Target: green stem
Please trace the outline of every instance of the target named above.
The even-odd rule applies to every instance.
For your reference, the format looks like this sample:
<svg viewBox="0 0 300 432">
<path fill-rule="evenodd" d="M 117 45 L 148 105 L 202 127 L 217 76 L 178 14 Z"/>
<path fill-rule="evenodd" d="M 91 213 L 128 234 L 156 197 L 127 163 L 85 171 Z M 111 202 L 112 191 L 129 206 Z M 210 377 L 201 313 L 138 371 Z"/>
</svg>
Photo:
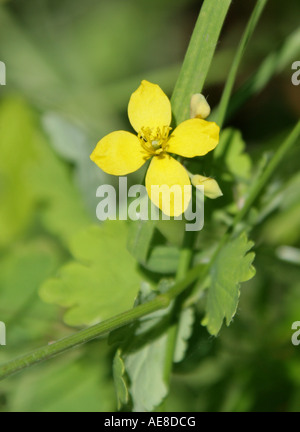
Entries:
<svg viewBox="0 0 300 432">
<path fill-rule="evenodd" d="M 184 60 L 180 74 L 176 83 L 172 98 L 172 109 L 177 125 L 190 117 L 190 101 L 193 94 L 202 91 L 215 51 L 223 24 L 231 4 L 231 0 L 205 0 L 202 7 Z"/>
<path fill-rule="evenodd" d="M 254 203 L 257 198 L 268 182 L 270 178 L 273 174 L 287 153 L 299 137 L 300 133 L 300 121 L 298 121 L 293 130 L 274 155 L 258 182 L 254 184 L 245 203 L 243 207 L 240 211 L 236 216 L 233 222 L 232 228 L 235 228 L 244 218 Z"/>
<path fill-rule="evenodd" d="M 168 386 L 172 371 L 174 355 L 176 345 L 178 330 L 178 320 L 182 306 L 183 300 L 180 295 L 176 299 L 173 309 L 170 315 L 171 324 L 168 330 L 168 334 L 166 350 L 164 373 L 164 379 Z M 183 247 L 181 251 L 180 258 L 176 275 L 176 282 L 179 283 L 184 280 L 186 282 L 186 275 L 190 267 L 192 259 L 193 254 L 194 232 L 186 232 L 185 235 Z"/>
<path fill-rule="evenodd" d="M 266 5 L 268 0 L 258 0 L 246 28 L 235 55 L 226 83 L 222 96 L 218 111 L 217 124 L 222 128 L 228 108 L 229 103 L 233 88 L 236 78 L 238 70 L 246 48 L 250 39 L 253 34 L 257 24 L 264 9 Z"/>
<path fill-rule="evenodd" d="M 186 231 L 184 237 L 183 246 L 181 250 L 180 258 L 177 271 L 176 274 L 176 282 L 180 282 L 181 280 L 185 278 L 187 272 L 190 266 L 193 254 L 193 248 L 194 244 L 195 234 L 193 231 Z"/>
<path fill-rule="evenodd" d="M 199 265 L 190 271 L 185 279 L 175 284 L 167 293 L 158 296 L 150 302 L 140 305 L 133 309 L 118 315 L 89 328 L 82 330 L 75 334 L 58 341 L 50 345 L 40 348 L 29 354 L 20 357 L 1 366 L 0 367 L 0 381 L 8 377 L 17 372 L 58 355 L 68 350 L 104 335 L 114 330 L 160 309 L 167 308 L 172 300 L 186 289 L 192 282 L 196 280 L 203 266 Z"/>
</svg>

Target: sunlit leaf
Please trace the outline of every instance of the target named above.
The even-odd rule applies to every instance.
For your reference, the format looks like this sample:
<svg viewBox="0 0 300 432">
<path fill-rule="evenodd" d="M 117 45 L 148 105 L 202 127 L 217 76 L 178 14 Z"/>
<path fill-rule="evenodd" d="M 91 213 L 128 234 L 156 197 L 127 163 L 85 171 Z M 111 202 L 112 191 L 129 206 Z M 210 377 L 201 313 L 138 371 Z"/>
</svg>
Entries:
<svg viewBox="0 0 300 432">
<path fill-rule="evenodd" d="M 128 231 L 126 222 L 109 221 L 100 227 L 92 226 L 77 234 L 73 240 L 71 250 L 75 260 L 61 268 L 58 278 L 47 281 L 41 289 L 41 296 L 44 301 L 57 304 L 68 309 L 64 317 L 66 323 L 73 326 L 93 324 L 122 312 L 132 307 L 143 278 L 139 273 L 134 259 L 126 249 L 126 243 Z"/>
</svg>

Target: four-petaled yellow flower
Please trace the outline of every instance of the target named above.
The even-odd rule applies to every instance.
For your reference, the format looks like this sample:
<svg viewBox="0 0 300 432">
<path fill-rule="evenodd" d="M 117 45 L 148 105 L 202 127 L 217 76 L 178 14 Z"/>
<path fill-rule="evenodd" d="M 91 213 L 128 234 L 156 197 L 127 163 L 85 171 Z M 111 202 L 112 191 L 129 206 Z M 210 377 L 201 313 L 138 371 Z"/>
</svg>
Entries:
<svg viewBox="0 0 300 432">
<path fill-rule="evenodd" d="M 186 187 L 191 185 L 188 173 L 182 165 L 170 155 L 170 153 L 189 158 L 205 155 L 216 147 L 219 141 L 219 128 L 216 123 L 197 118 L 190 119 L 182 123 L 170 134 L 171 129 L 170 125 L 172 115 L 170 102 L 168 98 L 159 86 L 144 80 L 136 91 L 131 96 L 128 107 L 129 120 L 137 135 L 124 131 L 117 131 L 109 134 L 99 141 L 90 158 L 106 173 L 118 176 L 126 175 L 139 169 L 148 159 L 152 159 L 146 175 L 146 188 L 149 196 L 155 205 L 170 216 L 178 216 L 185 211 L 189 203 L 191 196 Z M 169 203 L 164 203 L 161 197 L 151 193 L 152 185 L 162 186 L 167 185 L 168 187 L 177 186 L 175 193 L 171 194 Z M 180 197 L 176 196 L 179 190 Z"/>
</svg>

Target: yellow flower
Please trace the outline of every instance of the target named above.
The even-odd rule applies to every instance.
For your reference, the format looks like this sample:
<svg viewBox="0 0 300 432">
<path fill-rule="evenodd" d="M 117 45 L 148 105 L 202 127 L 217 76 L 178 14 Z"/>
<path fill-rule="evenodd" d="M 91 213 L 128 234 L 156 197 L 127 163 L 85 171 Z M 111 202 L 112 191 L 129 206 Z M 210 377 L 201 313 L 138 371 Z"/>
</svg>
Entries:
<svg viewBox="0 0 300 432">
<path fill-rule="evenodd" d="M 170 153 L 189 158 L 205 155 L 217 146 L 219 139 L 219 128 L 214 122 L 210 122 L 197 118 L 187 120 L 182 123 L 170 134 L 171 129 L 170 125 L 172 116 L 170 101 L 159 86 L 144 80 L 136 91 L 131 96 L 128 107 L 129 120 L 137 135 L 124 131 L 113 132 L 102 138 L 91 155 L 91 159 L 106 173 L 118 176 L 126 175 L 139 169 L 148 159 L 152 158 L 146 177 L 146 188 L 149 196 L 156 206 L 170 216 L 178 216 L 184 212 L 188 206 L 191 197 L 190 188 L 184 188 L 191 185 L 188 173 L 182 165 L 170 155 Z M 168 203 L 163 202 L 160 194 L 152 193 L 151 186 L 161 187 L 166 186 L 170 187 L 177 186 L 170 195 Z"/>
</svg>

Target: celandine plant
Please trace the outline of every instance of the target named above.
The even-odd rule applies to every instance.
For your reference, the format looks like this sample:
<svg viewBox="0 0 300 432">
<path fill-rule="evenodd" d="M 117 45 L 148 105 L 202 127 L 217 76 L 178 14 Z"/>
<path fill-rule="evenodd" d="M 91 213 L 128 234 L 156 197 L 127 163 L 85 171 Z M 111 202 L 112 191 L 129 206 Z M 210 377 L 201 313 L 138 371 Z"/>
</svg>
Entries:
<svg viewBox="0 0 300 432">
<path fill-rule="evenodd" d="M 268 0 L 258 0 L 240 42 L 227 78 L 219 105 L 212 112 L 203 95 L 203 89 L 231 0 L 205 0 L 170 101 L 159 86 L 144 80 L 131 97 L 128 108 L 129 119 L 136 134 L 124 131 L 114 132 L 102 138 L 91 155 L 92 160 L 104 171 L 122 178 L 148 164 L 145 182 L 148 197 L 170 220 L 140 217 L 133 221 L 113 220 L 80 232 L 74 240 L 73 248 L 74 262 L 61 268 L 58 278 L 48 280 L 42 287 L 40 293 L 43 300 L 60 305 L 67 309 L 64 319 L 68 325 L 85 328 L 70 336 L 2 365 L 0 371 L 1 379 L 101 336 L 107 336 L 114 350 L 113 373 L 119 409 L 137 411 L 164 411 L 174 365 L 181 362 L 186 358 L 194 327 L 201 322 L 211 336 L 217 336 L 224 322 L 229 326 L 238 308 L 241 283 L 249 280 L 255 275 L 253 243 L 250 239 L 252 229 L 261 222 L 254 209 L 257 200 L 287 153 L 298 140 L 300 132 L 299 121 L 272 157 L 263 163 L 257 171 L 252 170 L 238 132 L 223 127 L 231 111 L 243 100 L 245 91 L 233 105 L 231 97 L 240 62 L 266 4 Z M 198 189 L 204 190 L 205 199 L 224 198 L 209 202 L 210 214 L 202 232 L 185 230 L 185 220 L 177 220 L 191 204 Z M 225 161 L 226 151 L 238 148 L 239 158 Z M 224 181 L 224 172 L 230 179 L 230 186 L 234 192 L 233 200 L 228 199 L 228 188 Z M 168 194 L 164 194 L 164 187 L 168 188 Z"/>
</svg>

